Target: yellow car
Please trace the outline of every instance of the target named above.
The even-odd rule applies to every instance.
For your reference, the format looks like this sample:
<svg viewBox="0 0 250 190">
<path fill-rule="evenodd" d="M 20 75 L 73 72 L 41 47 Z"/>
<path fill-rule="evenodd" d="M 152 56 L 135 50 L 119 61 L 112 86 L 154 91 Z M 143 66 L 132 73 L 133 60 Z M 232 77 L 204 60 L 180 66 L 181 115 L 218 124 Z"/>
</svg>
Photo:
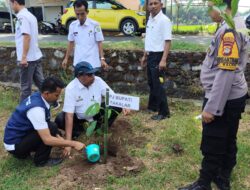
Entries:
<svg viewBox="0 0 250 190">
<path fill-rule="evenodd" d="M 144 32 L 145 30 L 146 15 L 145 12 L 141 12 L 130 10 L 126 8 L 122 5 L 118 3 L 113 0 L 88 0 L 89 8 L 89 12 L 88 17 L 100 23 L 102 29 L 109 31 L 120 31 L 129 36 L 138 33 Z M 68 4 L 64 11 L 64 13 L 61 18 L 61 23 L 64 28 L 68 30 L 70 25 L 76 18 L 73 5 L 74 1 L 75 0 L 71 0 Z"/>
</svg>

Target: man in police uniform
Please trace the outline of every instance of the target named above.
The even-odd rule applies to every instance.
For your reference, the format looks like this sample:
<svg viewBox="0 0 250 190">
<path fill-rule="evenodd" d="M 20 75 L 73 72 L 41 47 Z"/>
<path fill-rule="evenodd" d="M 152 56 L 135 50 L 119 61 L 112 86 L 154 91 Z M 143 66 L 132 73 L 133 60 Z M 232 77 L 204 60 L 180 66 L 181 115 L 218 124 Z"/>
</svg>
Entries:
<svg viewBox="0 0 250 190">
<path fill-rule="evenodd" d="M 74 8 L 76 16 L 77 16 L 77 20 L 71 23 L 69 27 L 68 42 L 69 40 L 66 54 L 64 59 L 62 63 L 62 67 L 65 68 L 67 67 L 69 57 L 75 45 L 73 66 L 76 66 L 77 63 L 84 61 L 91 63 L 93 68 L 102 68 L 106 69 L 108 66 L 105 61 L 102 42 L 104 41 L 104 39 L 100 25 L 95 21 L 87 17 L 88 11 L 88 2 L 84 0 L 76 0 L 74 3 Z"/>
<path fill-rule="evenodd" d="M 100 105 L 104 108 L 106 104 L 102 104 L 102 97 L 105 97 L 107 87 L 110 91 L 110 93 L 114 93 L 110 87 L 101 78 L 94 75 L 98 70 L 97 68 L 93 68 L 88 62 L 79 62 L 75 67 L 75 79 L 71 81 L 68 85 L 65 90 L 65 94 L 63 112 L 56 117 L 55 121 L 61 129 L 65 130 L 66 134 L 66 139 L 70 140 L 74 137 L 78 137 L 83 130 L 82 124 L 85 122 L 97 121 L 97 127 L 101 125 L 101 119 L 104 115 L 104 111 L 102 108 L 97 115 L 90 116 L 86 116 L 86 112 L 89 107 L 96 103 Z M 110 127 L 120 112 L 122 112 L 126 115 L 129 111 L 129 110 L 113 107 L 109 107 L 112 111 L 109 120 L 109 125 Z M 70 156 L 71 148 L 66 146 L 64 153 L 65 156 Z"/>
<path fill-rule="evenodd" d="M 32 85 L 33 79 L 36 86 L 40 88 L 42 83 L 44 79 L 43 74 L 41 61 L 42 55 L 41 51 L 38 46 L 38 25 L 36 17 L 29 12 L 25 7 L 25 0 L 10 0 L 12 9 L 17 15 L 16 29 L 15 36 L 16 48 L 17 58 L 17 62 L 20 67 L 20 73 L 21 93 L 20 102 L 26 98 L 31 94 L 32 90 Z"/>
<path fill-rule="evenodd" d="M 37 92 L 33 94 L 21 102 L 7 122 L 4 134 L 4 145 L 6 150 L 17 158 L 22 159 L 29 157 L 31 152 L 35 152 L 34 158 L 34 162 L 36 166 L 51 166 L 59 164 L 62 162 L 62 158 L 49 158 L 52 146 L 63 147 L 69 146 L 79 151 L 83 149 L 85 146 L 83 143 L 75 141 L 64 140 L 60 135 L 55 123 L 50 122 L 50 104 L 55 102 L 58 98 L 61 92 L 64 87 L 64 83 L 60 80 L 54 77 L 50 77 L 45 79 L 41 86 L 41 92 Z"/>
<path fill-rule="evenodd" d="M 244 70 L 246 66 L 248 58 L 248 54 L 247 49 L 248 45 L 248 40 L 243 34 L 229 28 L 228 26 L 220 15 L 221 14 L 212 8 L 209 13 L 214 22 L 221 23 L 220 27 L 217 31 L 208 51 L 202 66 L 201 75 L 201 81 L 205 92 L 205 96 L 202 115 L 203 125 L 201 148 L 203 156 L 199 179 L 195 182 L 187 187 L 179 188 L 179 190 L 211 190 L 211 182 L 213 181 L 220 190 L 230 190 L 230 176 L 233 169 L 236 164 L 237 144 L 236 146 L 237 133 L 242 112 L 244 112 L 248 89 L 244 74 Z M 231 14 L 231 0 L 223 0 L 227 5 L 226 13 Z M 214 4 L 210 1 L 208 4 L 211 8 Z"/>
<path fill-rule="evenodd" d="M 146 28 L 145 48 L 145 52 L 143 57 L 141 61 L 141 65 L 144 66 L 147 64 L 147 68 L 148 82 L 150 88 L 150 92 L 148 106 L 148 111 L 159 112 L 151 118 L 154 120 L 161 120 L 167 118 L 165 117 L 170 117 L 170 114 L 167 101 L 166 93 L 163 87 L 164 79 L 164 71 L 166 68 L 166 64 L 171 44 L 172 34 L 172 26 L 171 22 L 167 16 L 162 13 L 162 8 L 163 4 L 162 4 L 161 0 L 148 0 L 148 9 L 150 12 L 150 16 Z"/>
</svg>

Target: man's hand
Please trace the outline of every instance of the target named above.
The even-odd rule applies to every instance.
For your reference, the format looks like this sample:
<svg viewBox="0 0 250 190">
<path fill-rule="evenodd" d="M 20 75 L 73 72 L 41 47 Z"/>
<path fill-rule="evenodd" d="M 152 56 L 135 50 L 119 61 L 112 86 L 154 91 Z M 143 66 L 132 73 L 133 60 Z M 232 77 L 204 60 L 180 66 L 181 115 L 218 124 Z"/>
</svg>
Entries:
<svg viewBox="0 0 250 190">
<path fill-rule="evenodd" d="M 144 67 L 145 67 L 147 63 L 147 59 L 146 55 L 144 55 L 141 60 L 141 66 Z"/>
<path fill-rule="evenodd" d="M 69 59 L 65 58 L 62 63 L 62 68 L 65 69 L 67 68 L 68 60 Z"/>
<path fill-rule="evenodd" d="M 161 71 L 166 69 L 166 61 L 161 60 L 161 61 L 159 65 L 159 70 Z"/>
<path fill-rule="evenodd" d="M 86 148 L 85 144 L 82 143 L 77 141 L 74 141 L 74 145 L 73 148 L 78 151 L 80 151 L 84 149 L 85 148 Z"/>
<path fill-rule="evenodd" d="M 202 121 L 206 123 L 211 123 L 214 119 L 214 115 L 213 115 L 210 113 L 203 111 L 202 114 Z"/>
<path fill-rule="evenodd" d="M 20 66 L 23 67 L 28 67 L 28 64 L 26 56 L 24 59 L 23 57 L 20 63 Z"/>
<path fill-rule="evenodd" d="M 57 133 L 56 137 L 61 140 L 66 140 L 58 134 Z"/>
<path fill-rule="evenodd" d="M 63 157 L 70 157 L 71 153 L 71 147 L 65 147 L 63 151 Z"/>
<path fill-rule="evenodd" d="M 105 70 L 107 70 L 109 66 L 108 65 L 105 60 L 101 60 L 101 67 Z"/>
<path fill-rule="evenodd" d="M 125 116 L 129 114 L 130 112 L 130 110 L 128 109 L 124 109 L 122 110 L 123 114 L 124 116 L 125 114 Z"/>
</svg>

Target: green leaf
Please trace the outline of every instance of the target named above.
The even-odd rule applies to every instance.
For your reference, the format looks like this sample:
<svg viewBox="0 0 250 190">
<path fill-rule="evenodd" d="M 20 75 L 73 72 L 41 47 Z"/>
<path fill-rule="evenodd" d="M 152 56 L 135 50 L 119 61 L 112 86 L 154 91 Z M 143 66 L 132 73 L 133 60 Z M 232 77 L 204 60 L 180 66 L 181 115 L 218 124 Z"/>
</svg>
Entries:
<svg viewBox="0 0 250 190">
<path fill-rule="evenodd" d="M 222 11 L 220 12 L 225 12 L 227 8 L 227 4 L 225 3 L 222 4 L 218 6 L 217 7 Z"/>
<path fill-rule="evenodd" d="M 235 29 L 235 25 L 232 15 L 229 15 L 225 13 L 223 14 L 221 14 L 221 15 L 227 24 L 228 24 L 229 28 L 234 29 Z"/>
<path fill-rule="evenodd" d="M 89 137 L 93 134 L 96 127 L 97 121 L 92 121 L 94 122 L 91 122 L 89 127 L 87 128 L 86 135 L 87 136 Z"/>
<path fill-rule="evenodd" d="M 99 113 L 100 109 L 100 107 L 99 103 L 95 103 L 92 105 L 86 110 L 85 115 L 85 116 L 90 117 L 95 115 Z"/>
<path fill-rule="evenodd" d="M 234 17 L 235 16 L 238 10 L 238 8 L 239 0 L 233 0 L 231 1 L 231 5 L 232 17 Z"/>
<path fill-rule="evenodd" d="M 223 4 L 223 0 L 211 0 L 214 4 L 215 6 L 219 6 Z"/>
<path fill-rule="evenodd" d="M 120 114 L 120 113 L 113 109 L 109 109 L 108 113 L 108 117 L 109 119 L 113 111 L 114 112 L 118 115 Z"/>
<path fill-rule="evenodd" d="M 222 10 L 217 6 L 213 6 L 212 8 L 216 11 L 220 13 L 221 14 L 222 14 Z"/>
<path fill-rule="evenodd" d="M 101 136 L 102 134 L 103 136 L 103 130 L 100 128 L 96 130 L 96 133 Z"/>
<path fill-rule="evenodd" d="M 112 113 L 112 109 L 109 109 L 108 112 L 108 120 L 110 118 Z"/>
</svg>

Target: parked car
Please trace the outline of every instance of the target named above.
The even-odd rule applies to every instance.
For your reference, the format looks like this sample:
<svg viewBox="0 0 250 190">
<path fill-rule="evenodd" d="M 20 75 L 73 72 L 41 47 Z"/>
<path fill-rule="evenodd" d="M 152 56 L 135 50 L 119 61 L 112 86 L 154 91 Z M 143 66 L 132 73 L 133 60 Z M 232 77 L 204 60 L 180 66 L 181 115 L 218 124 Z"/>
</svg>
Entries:
<svg viewBox="0 0 250 190">
<path fill-rule="evenodd" d="M 246 24 L 246 26 L 249 30 L 250 28 L 250 15 L 246 17 L 246 22 L 245 20 Z"/>
<path fill-rule="evenodd" d="M 103 30 L 112 31 L 120 31 L 129 36 L 137 33 L 144 32 L 145 30 L 146 17 L 146 13 L 127 9 L 121 4 L 112 0 L 88 0 L 89 8 L 89 12 L 88 17 L 100 23 Z M 61 18 L 61 22 L 63 27 L 65 27 L 68 31 L 70 25 L 76 18 L 73 5 L 74 1 L 75 0 L 71 0 L 68 4 L 64 11 L 64 13 Z"/>
<path fill-rule="evenodd" d="M 10 13 L 8 12 L 0 11 L 0 31 L 7 32 L 11 32 L 11 24 Z M 13 16 L 13 19 L 17 18 L 16 17 L 15 15 L 11 15 Z"/>
</svg>

